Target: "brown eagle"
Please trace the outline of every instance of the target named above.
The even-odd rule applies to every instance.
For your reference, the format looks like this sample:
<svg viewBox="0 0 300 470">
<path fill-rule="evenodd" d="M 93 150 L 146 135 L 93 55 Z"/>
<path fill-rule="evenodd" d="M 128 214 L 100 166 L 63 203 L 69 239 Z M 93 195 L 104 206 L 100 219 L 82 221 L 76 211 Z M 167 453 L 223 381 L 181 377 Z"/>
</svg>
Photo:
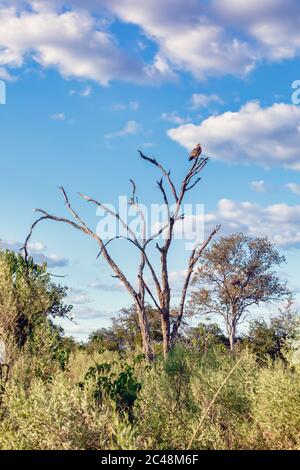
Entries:
<svg viewBox="0 0 300 470">
<path fill-rule="evenodd" d="M 200 144 L 197 144 L 195 148 L 191 151 L 189 158 L 189 161 L 193 161 L 192 160 L 197 158 L 201 155 L 202 151 L 202 148 Z"/>
</svg>

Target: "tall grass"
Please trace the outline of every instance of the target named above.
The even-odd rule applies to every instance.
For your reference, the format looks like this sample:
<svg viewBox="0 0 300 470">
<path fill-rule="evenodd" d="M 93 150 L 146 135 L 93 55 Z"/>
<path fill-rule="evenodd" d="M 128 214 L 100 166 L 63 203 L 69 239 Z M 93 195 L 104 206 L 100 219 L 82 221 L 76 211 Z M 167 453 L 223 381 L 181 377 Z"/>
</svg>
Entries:
<svg viewBox="0 0 300 470">
<path fill-rule="evenodd" d="M 134 373 L 142 387 L 134 406 L 131 418 L 118 412 L 115 402 L 104 393 L 102 402 L 96 401 L 92 377 L 82 388 L 79 383 L 83 381 L 89 368 L 97 364 L 106 362 L 113 363 L 112 373 L 117 377 L 121 370 L 122 361 L 117 353 L 106 352 L 90 354 L 79 350 L 72 354 L 66 371 L 62 371 L 56 366 L 52 368 L 46 363 L 47 373 L 40 374 L 41 362 L 38 376 L 35 368 L 23 367 L 26 361 L 20 358 L 15 365 L 4 395 L 0 418 L 0 449 L 187 449 L 189 445 L 194 449 L 300 449 L 300 370 L 289 366 L 279 361 L 259 364 L 254 356 L 247 351 L 239 352 L 236 357 L 224 350 L 216 348 L 204 355 L 197 351 L 178 346 L 170 355 L 166 362 L 159 359 L 149 368 L 144 362 L 134 362 L 133 357 L 127 357 L 126 361 L 134 367 Z"/>
</svg>

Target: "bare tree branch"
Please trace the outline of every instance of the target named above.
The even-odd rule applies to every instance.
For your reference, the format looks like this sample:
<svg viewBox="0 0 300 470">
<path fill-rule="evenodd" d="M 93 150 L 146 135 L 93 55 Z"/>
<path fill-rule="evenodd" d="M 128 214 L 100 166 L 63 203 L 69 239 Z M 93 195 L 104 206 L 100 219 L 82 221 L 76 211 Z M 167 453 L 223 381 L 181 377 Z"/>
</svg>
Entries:
<svg viewBox="0 0 300 470">
<path fill-rule="evenodd" d="M 143 339 L 143 345 L 145 353 L 148 358 L 152 358 L 152 352 L 145 303 L 145 293 L 147 292 L 156 307 L 161 314 L 161 321 L 165 356 L 176 337 L 182 320 L 187 292 L 194 267 L 204 250 L 220 227 L 216 227 L 202 245 L 195 247 L 189 259 L 188 270 L 184 283 L 178 316 L 171 332 L 170 327 L 171 303 L 171 291 L 169 283 L 168 258 L 169 250 L 174 237 L 174 226 L 177 221 L 184 219 L 184 214 L 181 207 L 187 192 L 194 188 L 201 179 L 198 175 L 204 168 L 208 162 L 208 158 L 196 158 L 182 181 L 178 191 L 168 171 L 154 158 L 148 157 L 139 151 L 141 158 L 158 168 L 162 175 L 157 183 L 167 210 L 168 219 L 166 224 L 161 226 L 156 233 L 148 236 L 145 215 L 139 203 L 137 196 L 137 188 L 135 182 L 131 178 L 132 194 L 129 205 L 135 208 L 140 218 L 141 230 L 141 238 L 137 235 L 119 213 L 97 200 L 82 193 L 78 193 L 82 199 L 99 207 L 112 216 L 125 230 L 126 234 L 114 236 L 105 243 L 99 234 L 89 228 L 85 222 L 73 208 L 63 187 L 60 188 L 68 211 L 71 215 L 72 219 L 52 215 L 41 209 L 36 209 L 41 215 L 32 225 L 23 247 L 26 261 L 28 257 L 28 244 L 37 225 L 44 220 L 51 220 L 69 225 L 94 239 L 100 248 L 97 259 L 102 256 L 113 271 L 113 277 L 119 279 L 132 297 L 136 305 Z M 116 239 L 123 239 L 128 241 L 140 251 L 140 258 L 137 275 L 138 287 L 134 288 L 118 265 L 110 255 L 107 248 Z M 158 275 L 147 253 L 147 248 L 153 240 L 161 235 L 165 231 L 167 231 L 166 237 L 161 247 L 157 242 L 156 246 L 160 253 L 160 274 Z M 149 270 L 156 290 L 156 297 L 145 281 L 144 276 L 145 267 Z M 164 179 L 166 180 L 175 203 L 172 213 L 168 193 L 164 185 Z"/>
<path fill-rule="evenodd" d="M 143 278 L 140 275 L 139 277 L 143 284 L 146 290 L 153 301 L 156 307 L 161 314 L 162 312 L 162 311 L 158 303 L 155 298 L 150 289 Z"/>
<path fill-rule="evenodd" d="M 183 290 L 179 313 L 173 328 L 171 339 L 170 324 L 170 308 L 171 294 L 169 282 L 168 263 L 168 254 L 171 243 L 174 237 L 174 227 L 177 220 L 184 218 L 184 214 L 180 214 L 181 207 L 186 193 L 197 185 L 201 179 L 200 176 L 193 180 L 204 168 L 208 161 L 208 157 L 197 158 L 193 161 L 192 165 L 181 184 L 180 192 L 178 193 L 173 182 L 170 177 L 170 172 L 167 172 L 163 166 L 154 158 L 148 157 L 139 151 L 141 157 L 150 163 L 159 168 L 163 175 L 168 181 L 176 203 L 174 211 L 171 216 L 168 198 L 163 185 L 163 178 L 157 182 L 168 210 L 168 223 L 166 227 L 167 235 L 164 243 L 161 247 L 157 242 L 155 247 L 160 251 L 161 271 L 161 292 L 159 296 L 160 302 L 160 308 L 162 312 L 162 327 L 164 339 L 164 353 L 167 354 L 167 351 L 170 346 L 170 340 L 174 340 L 177 335 L 179 327 L 181 323 L 183 314 L 186 295 L 191 276 L 193 271 L 193 267 L 212 238 L 219 229 L 217 226 L 200 249 L 195 249 L 190 259 L 190 263 Z"/>
<path fill-rule="evenodd" d="M 190 283 L 191 277 L 194 271 L 195 266 L 200 258 L 205 249 L 215 235 L 220 229 L 221 225 L 217 225 L 213 230 L 205 241 L 197 250 L 197 247 L 193 250 L 189 259 L 188 268 L 183 287 L 182 292 L 181 299 L 179 307 L 179 312 L 176 320 L 173 327 L 171 336 L 173 342 L 176 338 L 178 331 L 184 312 L 185 303 L 188 289 Z"/>
<path fill-rule="evenodd" d="M 143 154 L 139 149 L 139 153 L 141 157 L 142 158 L 147 161 L 148 161 L 159 168 L 168 181 L 175 200 L 177 203 L 178 198 L 175 186 L 170 176 L 170 171 L 171 170 L 167 171 L 165 169 L 156 159 L 152 158 L 149 157 Z"/>
<path fill-rule="evenodd" d="M 102 254 L 112 269 L 119 278 L 133 298 L 138 299 L 138 294 L 135 290 L 122 271 L 111 257 L 107 251 L 105 245 L 103 241 L 100 237 L 84 224 L 80 225 L 66 218 L 56 216 L 52 215 L 41 209 L 36 209 L 36 212 L 40 212 L 43 216 L 36 220 L 32 225 L 29 234 L 26 239 L 23 248 L 25 254 L 28 258 L 28 244 L 30 240 L 33 233 L 34 228 L 41 222 L 45 220 L 52 220 L 58 222 L 64 223 L 71 226 L 84 233 L 92 238 L 97 242 L 100 247 Z M 73 210 L 70 205 L 70 213 L 74 212 L 74 218 L 80 221 L 81 220 L 77 214 Z M 70 204 L 66 196 L 66 201 Z M 63 193 L 65 196 L 65 191 Z"/>
<path fill-rule="evenodd" d="M 158 278 L 152 265 L 145 251 L 145 247 L 151 240 L 145 242 L 144 248 L 139 242 L 134 232 L 130 228 L 126 222 L 122 219 L 118 213 L 112 210 L 105 205 L 94 199 L 88 196 L 81 193 L 78 193 L 80 197 L 81 197 L 87 201 L 95 204 L 96 206 L 100 207 L 106 211 L 111 215 L 117 219 L 125 229 L 132 237 L 132 239 L 125 237 L 119 237 L 124 238 L 134 243 L 137 248 L 142 251 L 145 257 L 145 260 L 153 278 L 156 288 L 159 294 L 161 291 L 161 287 Z M 134 195 L 135 193 L 135 185 L 133 182 L 134 186 Z M 137 203 L 134 201 L 134 206 Z M 141 215 L 141 210 L 140 213 Z"/>
<path fill-rule="evenodd" d="M 133 239 L 137 240 L 135 233 L 131 230 L 127 223 L 121 218 L 119 214 L 108 207 L 104 204 L 84 194 L 80 193 L 78 193 L 79 196 L 84 199 L 88 202 L 90 202 L 101 208 L 109 214 L 116 218 L 121 224 L 126 231 L 131 235 Z"/>
<path fill-rule="evenodd" d="M 196 179 L 190 186 L 186 187 L 186 191 L 188 191 L 194 188 L 198 183 L 199 181 L 200 183 L 201 177 L 200 177 Z"/>
</svg>

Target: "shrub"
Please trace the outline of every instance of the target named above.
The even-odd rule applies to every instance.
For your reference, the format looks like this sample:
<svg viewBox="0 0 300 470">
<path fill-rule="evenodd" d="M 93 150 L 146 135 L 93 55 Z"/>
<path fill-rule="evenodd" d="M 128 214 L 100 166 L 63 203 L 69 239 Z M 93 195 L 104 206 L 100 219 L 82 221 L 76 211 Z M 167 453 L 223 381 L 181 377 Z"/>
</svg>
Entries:
<svg viewBox="0 0 300 470">
<path fill-rule="evenodd" d="M 172 354 L 166 365 L 159 363 L 146 376 L 137 406 L 138 412 L 137 420 L 140 434 L 151 439 L 152 447 L 156 449 L 186 449 L 198 424 L 214 395 L 232 368 L 236 361 L 232 356 L 221 351 L 212 352 L 205 355 L 199 355 L 178 347 Z M 255 358 L 244 351 L 241 363 L 238 368 L 223 387 L 193 443 L 193 449 L 224 449 L 241 447 L 243 436 L 247 434 L 251 421 L 250 416 L 251 404 L 249 392 L 255 382 L 256 372 Z M 153 397 L 155 397 L 155 406 L 153 406 Z"/>
<path fill-rule="evenodd" d="M 109 362 L 104 362 L 89 368 L 89 369 L 85 375 L 84 382 L 80 383 L 81 388 L 84 388 L 86 382 L 92 381 L 94 389 L 94 398 L 101 403 L 106 396 L 107 396 L 113 400 L 116 406 L 116 410 L 121 414 L 126 413 L 131 421 L 133 417 L 132 409 L 142 385 L 137 380 L 134 374 L 134 367 L 123 361 L 119 366 L 121 370 L 120 372 L 115 372 L 114 369 L 116 362 L 108 363 Z"/>
<path fill-rule="evenodd" d="M 90 398 L 89 390 L 83 391 L 73 385 L 60 374 L 50 383 L 45 383 L 40 379 L 33 380 L 27 392 L 19 384 L 11 383 L 5 393 L 3 405 L 3 417 L 0 423 L 0 449 L 96 449 L 106 445 L 109 438 L 108 428 L 109 418 L 108 413 L 96 406 Z"/>
<path fill-rule="evenodd" d="M 283 363 L 277 362 L 274 366 L 262 369 L 259 374 L 256 388 L 253 395 L 252 417 L 256 427 L 257 437 L 261 439 L 260 447 L 272 449 L 300 449 L 300 375 L 299 371 L 293 371 L 285 367 Z"/>
<path fill-rule="evenodd" d="M 36 365 L 41 366 L 42 357 L 31 356 L 32 364 L 26 367 L 25 354 L 15 363 L 0 406 L 0 449 L 187 449 L 189 445 L 194 449 L 300 449 L 300 367 L 277 360 L 258 362 L 256 356 L 244 349 L 234 355 L 218 347 L 204 352 L 179 344 L 169 355 L 167 362 L 160 358 L 150 367 L 140 358 L 135 358 L 130 355 L 121 359 L 118 354 L 108 351 L 90 354 L 83 350 L 72 351 L 67 369 L 62 370 L 58 362 L 54 367 L 52 358 L 50 379 L 45 373 L 36 375 Z M 81 379 L 83 387 L 77 386 Z"/>
</svg>

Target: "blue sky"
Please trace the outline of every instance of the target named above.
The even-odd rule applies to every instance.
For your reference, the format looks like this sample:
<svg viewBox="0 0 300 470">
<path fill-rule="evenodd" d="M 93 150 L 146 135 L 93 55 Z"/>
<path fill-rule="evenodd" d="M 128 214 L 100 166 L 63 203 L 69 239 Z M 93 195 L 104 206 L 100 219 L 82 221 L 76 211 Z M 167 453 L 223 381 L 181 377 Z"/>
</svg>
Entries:
<svg viewBox="0 0 300 470">
<path fill-rule="evenodd" d="M 133 177 L 137 183 L 140 200 L 149 205 L 160 200 L 155 184 L 157 173 L 138 158 L 137 149 L 142 148 L 148 155 L 154 155 L 171 169 L 177 181 L 188 166 L 187 153 L 199 140 L 211 159 L 200 184 L 189 198 L 192 203 L 204 203 L 207 222 L 222 223 L 223 234 L 241 230 L 252 235 L 268 235 L 286 256 L 289 263 L 282 268 L 282 273 L 295 291 L 299 290 L 300 236 L 300 158 L 300 106 L 292 101 L 292 83 L 300 77 L 300 6 L 297 0 L 273 0 L 245 2 L 241 0 L 205 1 L 159 0 L 77 1 L 0 1 L 0 76 L 6 83 L 6 104 L 0 106 L 1 169 L 0 176 L 0 236 L 3 246 L 18 249 L 34 219 L 33 208 L 40 207 L 56 214 L 66 214 L 57 186 L 64 185 L 76 207 L 94 228 L 98 221 L 95 210 L 79 199 L 75 192 L 82 191 L 104 202 L 116 204 L 118 197 L 130 192 L 129 179 Z M 74 302 L 77 325 L 65 324 L 66 331 L 83 339 L 93 329 L 108 324 L 111 314 L 130 303 L 128 296 L 110 276 L 110 271 L 103 261 L 96 262 L 97 248 L 92 241 L 66 227 L 49 222 L 39 227 L 34 236 L 32 250 L 37 260 L 47 260 L 52 272 L 67 275 L 65 282 L 71 287 L 70 300 Z M 170 266 L 175 294 L 182 278 L 188 254 L 179 242 L 174 249 Z M 134 255 L 124 241 L 114 245 L 112 253 L 131 277 L 134 271 Z"/>
</svg>

